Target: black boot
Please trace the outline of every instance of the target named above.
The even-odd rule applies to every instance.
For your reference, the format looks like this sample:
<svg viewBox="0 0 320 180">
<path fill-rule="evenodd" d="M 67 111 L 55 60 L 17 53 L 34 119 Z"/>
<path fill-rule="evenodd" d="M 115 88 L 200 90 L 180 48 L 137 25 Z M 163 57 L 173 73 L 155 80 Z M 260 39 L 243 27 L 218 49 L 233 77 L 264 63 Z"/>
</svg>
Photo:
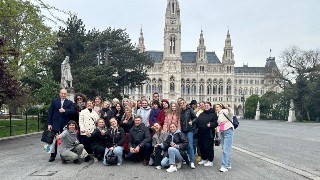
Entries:
<svg viewBox="0 0 320 180">
<path fill-rule="evenodd" d="M 51 155 L 49 159 L 49 162 L 51 162 L 55 161 L 55 156 L 53 155 Z"/>
<path fill-rule="evenodd" d="M 80 159 L 78 159 L 74 160 L 74 163 L 76 164 L 80 164 L 82 163 L 78 160 Z"/>
<path fill-rule="evenodd" d="M 89 162 L 91 159 L 90 155 L 87 155 L 85 158 L 85 162 Z"/>
</svg>

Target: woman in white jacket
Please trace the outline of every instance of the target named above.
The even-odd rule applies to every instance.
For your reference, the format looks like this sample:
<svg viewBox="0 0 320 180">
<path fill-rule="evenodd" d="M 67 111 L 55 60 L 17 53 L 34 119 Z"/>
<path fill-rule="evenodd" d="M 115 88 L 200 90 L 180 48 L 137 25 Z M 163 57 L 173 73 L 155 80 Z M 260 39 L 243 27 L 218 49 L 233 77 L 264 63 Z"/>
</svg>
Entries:
<svg viewBox="0 0 320 180">
<path fill-rule="evenodd" d="M 233 119 L 232 120 L 233 115 L 233 111 L 229 106 L 225 107 L 220 103 L 221 104 L 216 104 L 215 109 L 217 113 L 218 117 L 218 127 L 220 132 L 222 151 L 223 149 L 222 158 L 222 164 L 220 170 L 220 172 L 225 172 L 229 170 L 227 169 L 231 169 L 230 155 L 231 147 L 233 141 L 234 127 L 232 123 Z"/>
<path fill-rule="evenodd" d="M 87 133 L 91 133 L 96 129 L 96 125 L 97 121 L 99 118 L 99 116 L 96 111 L 93 110 L 93 102 L 90 100 L 88 100 L 86 104 L 86 109 L 82 110 L 79 115 L 79 123 L 81 138 L 82 144 L 83 144 L 86 151 L 90 154 L 92 154 L 93 153 L 90 147 L 90 140 L 88 136 L 87 138 Z"/>
</svg>

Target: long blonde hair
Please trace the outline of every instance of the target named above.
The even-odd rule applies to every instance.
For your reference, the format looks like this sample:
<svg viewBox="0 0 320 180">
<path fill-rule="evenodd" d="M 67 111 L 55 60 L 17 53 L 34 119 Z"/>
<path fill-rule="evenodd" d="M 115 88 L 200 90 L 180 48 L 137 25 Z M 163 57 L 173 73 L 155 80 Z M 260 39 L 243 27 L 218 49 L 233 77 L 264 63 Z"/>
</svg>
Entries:
<svg viewBox="0 0 320 180">
<path fill-rule="evenodd" d="M 172 114 L 173 115 L 174 114 L 172 110 L 172 105 L 174 104 L 176 107 L 175 114 L 179 120 L 180 116 L 180 114 L 181 110 L 177 103 L 175 102 L 171 102 L 169 106 L 169 110 L 165 112 L 165 116 L 169 116 L 167 115 Z"/>
</svg>

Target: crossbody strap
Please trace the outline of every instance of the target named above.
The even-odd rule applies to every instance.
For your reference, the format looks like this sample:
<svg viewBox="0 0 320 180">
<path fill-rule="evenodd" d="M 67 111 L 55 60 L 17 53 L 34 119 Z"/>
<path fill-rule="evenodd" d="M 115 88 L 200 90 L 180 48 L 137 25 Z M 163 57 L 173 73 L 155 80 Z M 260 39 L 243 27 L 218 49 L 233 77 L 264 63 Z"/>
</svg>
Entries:
<svg viewBox="0 0 320 180">
<path fill-rule="evenodd" d="M 226 116 L 227 115 L 222 112 L 227 119 L 233 124 L 233 122 Z"/>
</svg>

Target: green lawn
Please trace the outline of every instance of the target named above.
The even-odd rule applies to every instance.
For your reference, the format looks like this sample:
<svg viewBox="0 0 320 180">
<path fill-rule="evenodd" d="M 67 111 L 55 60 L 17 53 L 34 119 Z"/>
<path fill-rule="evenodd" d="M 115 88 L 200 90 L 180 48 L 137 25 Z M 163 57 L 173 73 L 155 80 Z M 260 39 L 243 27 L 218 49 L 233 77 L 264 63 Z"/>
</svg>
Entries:
<svg viewBox="0 0 320 180">
<path fill-rule="evenodd" d="M 26 132 L 26 120 L 24 119 L 20 119 L 22 120 L 12 120 L 12 136 L 17 135 L 25 134 Z M 10 136 L 10 121 L 8 120 L 3 120 L 0 116 L 0 138 L 2 137 L 6 137 Z M 27 125 L 27 133 L 31 133 L 38 132 L 38 122 L 37 118 L 30 117 L 30 119 L 28 116 Z M 39 131 L 42 131 L 44 124 L 40 121 L 39 127 Z M 17 119 L 16 117 L 15 119 Z"/>
</svg>

